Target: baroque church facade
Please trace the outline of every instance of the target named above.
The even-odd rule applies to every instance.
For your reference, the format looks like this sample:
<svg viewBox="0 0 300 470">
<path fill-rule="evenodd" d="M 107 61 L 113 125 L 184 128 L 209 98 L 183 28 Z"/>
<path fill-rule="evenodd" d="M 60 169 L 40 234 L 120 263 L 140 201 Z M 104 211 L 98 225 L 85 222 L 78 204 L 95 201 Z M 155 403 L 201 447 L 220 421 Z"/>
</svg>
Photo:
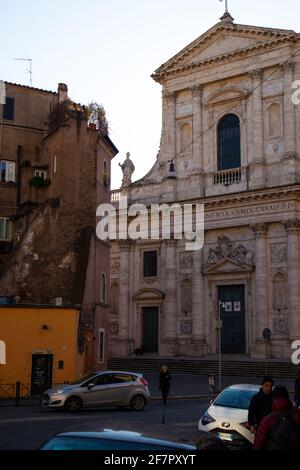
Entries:
<svg viewBox="0 0 300 470">
<path fill-rule="evenodd" d="M 145 351 L 164 357 L 201 357 L 216 354 L 219 349 L 219 326 L 221 326 L 221 353 L 265 357 L 265 343 L 262 333 L 265 328 L 271 329 L 270 354 L 272 358 L 285 359 L 291 358 L 293 341 L 300 339 L 300 108 L 292 100 L 294 81 L 300 79 L 300 35 L 293 31 L 236 24 L 227 11 L 218 23 L 159 68 L 152 76 L 162 87 L 162 134 L 160 150 L 152 170 L 140 180 L 122 187 L 122 195 L 127 195 L 129 204 L 205 204 L 205 242 L 202 250 L 186 251 L 184 240 L 125 240 L 113 242 L 111 252 L 111 288 L 110 353 L 112 357 L 127 356 L 143 345 Z M 170 166 L 176 173 L 176 178 L 170 178 Z"/>
</svg>

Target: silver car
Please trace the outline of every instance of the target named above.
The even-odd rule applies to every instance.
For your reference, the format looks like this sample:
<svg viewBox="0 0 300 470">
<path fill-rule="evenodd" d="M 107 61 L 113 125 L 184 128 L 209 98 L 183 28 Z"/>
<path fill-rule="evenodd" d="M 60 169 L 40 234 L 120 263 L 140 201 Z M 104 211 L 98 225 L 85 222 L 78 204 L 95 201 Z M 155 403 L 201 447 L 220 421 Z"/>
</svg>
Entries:
<svg viewBox="0 0 300 470">
<path fill-rule="evenodd" d="M 68 411 L 78 411 L 83 407 L 98 407 L 103 406 L 130 407 L 134 410 L 138 411 L 142 411 L 147 403 L 150 399 L 150 393 L 148 387 L 148 382 L 144 379 L 142 374 L 129 372 L 103 371 L 93 373 L 74 382 L 55 387 L 46 391 L 43 395 L 42 400 L 42 405 L 49 408 L 64 409 Z"/>
</svg>

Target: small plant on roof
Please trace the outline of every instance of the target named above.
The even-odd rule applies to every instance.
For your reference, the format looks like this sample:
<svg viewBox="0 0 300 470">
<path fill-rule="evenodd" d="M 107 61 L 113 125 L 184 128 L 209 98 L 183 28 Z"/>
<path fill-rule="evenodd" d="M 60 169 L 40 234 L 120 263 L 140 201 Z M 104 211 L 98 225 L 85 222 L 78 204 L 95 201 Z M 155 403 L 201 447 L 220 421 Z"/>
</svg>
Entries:
<svg viewBox="0 0 300 470">
<path fill-rule="evenodd" d="M 107 122 L 106 112 L 103 106 L 103 105 L 100 104 L 96 102 L 91 102 L 86 108 L 88 123 L 92 127 L 96 126 L 96 129 L 100 131 L 105 135 L 109 134 L 108 120 Z"/>
</svg>

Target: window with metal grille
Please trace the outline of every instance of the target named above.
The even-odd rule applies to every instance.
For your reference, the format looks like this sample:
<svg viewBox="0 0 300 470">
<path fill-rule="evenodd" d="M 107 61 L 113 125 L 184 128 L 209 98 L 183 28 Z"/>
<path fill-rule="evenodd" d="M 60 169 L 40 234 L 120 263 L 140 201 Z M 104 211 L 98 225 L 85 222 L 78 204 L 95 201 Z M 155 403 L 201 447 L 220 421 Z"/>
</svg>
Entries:
<svg viewBox="0 0 300 470">
<path fill-rule="evenodd" d="M 229 169 L 237 168 L 241 167 L 241 146 L 240 123 L 239 119 L 236 115 L 232 114 L 228 114 L 221 119 L 218 125 L 218 170 L 221 171 Z"/>
<path fill-rule="evenodd" d="M 6 97 L 6 102 L 4 106 L 3 107 L 3 119 L 5 120 L 9 120 L 14 121 L 15 109 L 15 99 L 11 97 Z"/>
<path fill-rule="evenodd" d="M 144 256 L 143 261 L 143 276 L 146 277 L 156 277 L 157 275 L 157 251 L 147 251 L 142 255 Z"/>
</svg>

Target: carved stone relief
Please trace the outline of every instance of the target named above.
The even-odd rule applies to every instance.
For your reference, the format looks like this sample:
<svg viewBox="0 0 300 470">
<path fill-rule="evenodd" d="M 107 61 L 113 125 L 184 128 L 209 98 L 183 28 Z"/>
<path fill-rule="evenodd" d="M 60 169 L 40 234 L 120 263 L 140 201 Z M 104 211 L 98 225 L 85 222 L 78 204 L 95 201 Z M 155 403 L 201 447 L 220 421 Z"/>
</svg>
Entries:
<svg viewBox="0 0 300 470">
<path fill-rule="evenodd" d="M 214 249 L 209 249 L 205 265 L 205 269 L 221 261 L 226 259 L 230 259 L 236 262 L 241 265 L 253 266 L 253 253 L 241 244 L 235 247 L 231 240 L 226 236 L 222 236 L 218 238 L 218 246 Z"/>
<path fill-rule="evenodd" d="M 190 269 L 193 267 L 193 254 L 191 253 L 182 253 L 181 252 L 179 261 L 180 267 L 181 270 Z"/>
<path fill-rule="evenodd" d="M 271 261 L 272 265 L 276 265 L 287 264 L 288 260 L 288 256 L 287 245 L 285 244 L 272 244 L 271 247 Z"/>
<path fill-rule="evenodd" d="M 192 323 L 191 321 L 183 321 L 185 322 L 181 322 L 180 326 L 180 330 L 182 334 L 187 335 L 191 335 L 193 330 Z"/>
<path fill-rule="evenodd" d="M 110 334 L 114 336 L 117 336 L 119 331 L 119 326 L 118 322 L 111 322 L 110 325 Z"/>
</svg>

